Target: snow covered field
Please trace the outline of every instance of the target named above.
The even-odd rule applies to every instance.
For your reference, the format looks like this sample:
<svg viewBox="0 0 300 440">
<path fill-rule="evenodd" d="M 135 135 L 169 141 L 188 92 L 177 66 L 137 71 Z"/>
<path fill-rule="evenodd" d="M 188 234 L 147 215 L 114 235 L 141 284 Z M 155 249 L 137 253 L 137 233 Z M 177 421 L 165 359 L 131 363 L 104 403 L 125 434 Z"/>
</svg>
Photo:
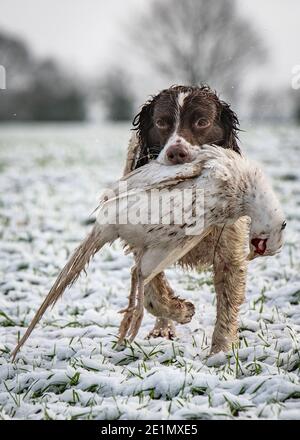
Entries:
<svg viewBox="0 0 300 440">
<path fill-rule="evenodd" d="M 281 256 L 256 260 L 250 264 L 246 301 L 241 310 L 240 329 L 240 348 L 236 351 L 207 358 L 215 317 L 215 299 L 210 273 L 184 273 L 178 268 L 169 269 L 168 275 L 178 294 L 193 301 L 196 306 L 196 315 L 190 324 L 178 327 L 178 338 L 173 342 L 160 339 L 144 340 L 145 336 L 152 327 L 154 318 L 147 313 L 136 341 L 122 350 L 115 350 L 116 336 L 121 317 L 118 312 L 127 302 L 131 258 L 124 255 L 118 242 L 96 256 L 87 273 L 42 320 L 22 350 L 15 365 L 10 362 L 9 353 L 33 316 L 67 257 L 89 230 L 93 211 L 102 188 L 121 174 L 129 126 L 105 126 L 100 127 L 82 126 L 0 127 L 0 407 L 0 419 L 20 418 L 31 419 L 213 419 L 250 418 L 300 419 L 300 220 L 300 129 L 279 126 L 255 128 L 251 127 L 241 135 L 244 152 L 262 162 L 280 196 L 287 218 L 287 242 Z"/>
</svg>

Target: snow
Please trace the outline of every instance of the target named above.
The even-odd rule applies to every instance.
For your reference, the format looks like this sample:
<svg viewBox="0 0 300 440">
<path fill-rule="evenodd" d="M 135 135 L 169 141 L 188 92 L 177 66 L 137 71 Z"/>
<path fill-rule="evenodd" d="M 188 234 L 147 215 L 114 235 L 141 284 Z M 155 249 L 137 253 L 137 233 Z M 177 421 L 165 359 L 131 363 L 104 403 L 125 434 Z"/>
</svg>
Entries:
<svg viewBox="0 0 300 440">
<path fill-rule="evenodd" d="M 247 289 L 247 299 L 241 308 L 240 323 L 240 348 L 228 353 L 219 353 L 209 358 L 208 354 L 215 317 L 215 299 L 210 273 L 184 272 L 178 268 L 171 268 L 166 272 L 177 293 L 195 303 L 197 313 L 190 324 L 177 327 L 177 340 L 144 339 L 154 323 L 154 318 L 147 313 L 136 341 L 122 349 L 116 349 L 116 337 L 121 316 L 118 312 L 127 302 L 131 256 L 125 256 L 119 243 L 104 249 L 90 265 L 87 277 L 83 276 L 54 308 L 46 314 L 21 351 L 16 364 L 11 363 L 9 354 L 36 311 L 70 252 L 75 248 L 90 228 L 91 215 L 103 188 L 121 175 L 129 130 L 128 125 L 106 125 L 100 126 L 2 126 L 0 145 L 0 276 L 0 419 L 233 419 L 300 419 L 300 348 L 299 341 L 300 319 L 300 255 L 299 250 L 300 220 L 300 128 L 288 126 L 250 127 L 247 133 L 242 133 L 243 150 L 251 157 L 263 163 L 265 171 L 271 176 L 287 217 L 287 238 L 285 246 L 280 256 L 256 259 L 250 266 Z"/>
</svg>

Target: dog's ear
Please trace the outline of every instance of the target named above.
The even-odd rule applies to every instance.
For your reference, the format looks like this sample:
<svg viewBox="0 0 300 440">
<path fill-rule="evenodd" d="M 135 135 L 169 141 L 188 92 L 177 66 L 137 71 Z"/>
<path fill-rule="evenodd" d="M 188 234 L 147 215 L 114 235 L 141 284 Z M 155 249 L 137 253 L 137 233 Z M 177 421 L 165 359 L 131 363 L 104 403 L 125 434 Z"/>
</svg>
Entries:
<svg viewBox="0 0 300 440">
<path fill-rule="evenodd" d="M 157 142 L 155 138 L 154 132 L 153 117 L 154 108 L 157 96 L 155 96 L 145 103 L 142 108 L 140 112 L 135 116 L 133 120 L 133 126 L 135 131 L 136 129 L 139 142 L 139 150 L 138 157 L 136 163 L 136 168 L 145 164 L 148 163 L 152 155 L 151 151 L 151 147 L 154 147 Z"/>
<path fill-rule="evenodd" d="M 238 145 L 238 141 L 239 121 L 237 116 L 235 112 L 231 109 L 229 105 L 223 101 L 220 101 L 221 106 L 220 117 L 220 121 L 224 134 L 222 145 L 226 148 L 230 148 L 239 153 L 241 153 Z"/>
</svg>

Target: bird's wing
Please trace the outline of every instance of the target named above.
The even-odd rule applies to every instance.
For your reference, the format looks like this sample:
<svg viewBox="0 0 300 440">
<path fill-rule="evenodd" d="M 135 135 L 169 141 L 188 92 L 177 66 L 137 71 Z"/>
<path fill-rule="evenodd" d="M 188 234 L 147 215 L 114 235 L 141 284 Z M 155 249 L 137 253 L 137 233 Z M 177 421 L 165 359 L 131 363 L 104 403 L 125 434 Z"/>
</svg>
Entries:
<svg viewBox="0 0 300 440">
<path fill-rule="evenodd" d="M 200 157 L 198 159 L 192 162 L 184 164 L 170 166 L 161 164 L 156 161 L 153 161 L 146 165 L 135 170 L 131 173 L 123 177 L 121 181 L 127 183 L 129 189 L 134 188 L 139 188 L 143 187 L 144 191 L 153 187 L 158 188 L 160 184 L 172 185 L 184 180 L 193 178 L 200 175 L 202 170 L 202 161 Z"/>
<path fill-rule="evenodd" d="M 160 190 L 166 188 L 170 188 L 187 179 L 192 179 L 201 175 L 202 167 L 202 160 L 197 160 L 193 162 L 180 165 L 169 166 L 160 164 L 158 162 L 154 161 L 135 170 L 123 177 L 109 188 L 101 195 L 99 204 L 95 211 L 96 211 L 105 204 L 105 205 L 118 199 L 154 189 Z"/>
<path fill-rule="evenodd" d="M 145 284 L 149 283 L 157 274 L 165 270 L 166 268 L 171 266 L 177 262 L 192 249 L 211 232 L 211 228 L 208 228 L 201 233 L 201 234 L 193 236 L 186 240 L 183 246 L 174 248 L 173 250 L 163 256 L 163 257 L 160 261 L 158 258 L 156 267 L 152 270 L 151 274 L 145 280 Z"/>
<path fill-rule="evenodd" d="M 227 163 L 232 163 L 234 168 L 234 161 L 243 159 L 235 152 L 231 151 L 216 146 L 208 145 L 201 146 L 201 151 L 197 157 L 193 162 L 177 165 L 163 165 L 156 161 L 152 161 L 145 165 L 134 170 L 123 177 L 109 188 L 101 197 L 99 208 L 104 203 L 125 197 L 154 189 L 160 190 L 163 189 L 170 189 L 181 182 L 199 177 L 205 172 L 218 179 L 227 180 L 230 176 L 230 168 Z"/>
</svg>

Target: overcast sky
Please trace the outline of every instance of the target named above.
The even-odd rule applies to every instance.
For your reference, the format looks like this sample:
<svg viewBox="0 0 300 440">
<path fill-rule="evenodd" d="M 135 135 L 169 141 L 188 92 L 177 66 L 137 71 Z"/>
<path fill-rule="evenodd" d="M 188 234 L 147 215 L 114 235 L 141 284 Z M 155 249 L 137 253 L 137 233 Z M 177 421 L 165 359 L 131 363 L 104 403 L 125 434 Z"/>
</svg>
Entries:
<svg viewBox="0 0 300 440">
<path fill-rule="evenodd" d="M 133 22 L 139 11 L 147 7 L 148 0 L 7 0 L 0 0 L 0 29 L 5 30 L 20 36 L 26 40 L 37 55 L 45 56 L 49 55 L 54 56 L 66 64 L 74 66 L 77 71 L 92 74 L 100 68 L 107 65 L 116 57 L 126 63 L 126 53 L 120 49 L 124 39 L 125 23 Z M 254 76 L 254 80 L 272 85 L 280 85 L 288 87 L 291 81 L 291 71 L 294 65 L 300 64 L 300 0 L 238 0 L 241 14 L 246 14 L 259 31 L 265 44 L 270 50 L 270 63 L 259 70 Z"/>
</svg>

